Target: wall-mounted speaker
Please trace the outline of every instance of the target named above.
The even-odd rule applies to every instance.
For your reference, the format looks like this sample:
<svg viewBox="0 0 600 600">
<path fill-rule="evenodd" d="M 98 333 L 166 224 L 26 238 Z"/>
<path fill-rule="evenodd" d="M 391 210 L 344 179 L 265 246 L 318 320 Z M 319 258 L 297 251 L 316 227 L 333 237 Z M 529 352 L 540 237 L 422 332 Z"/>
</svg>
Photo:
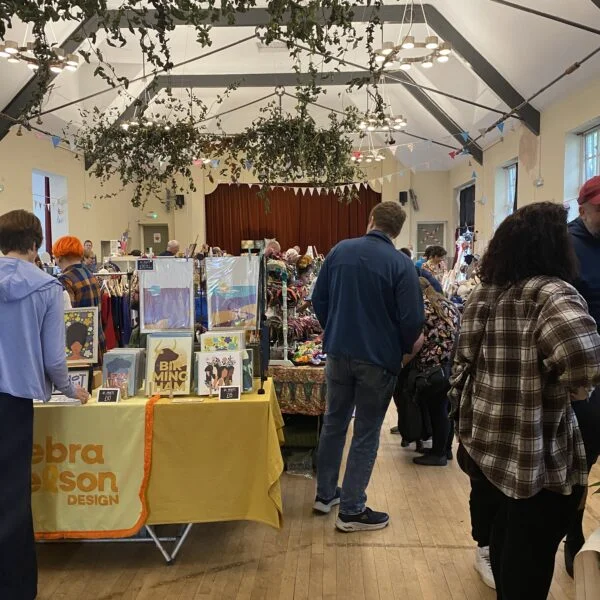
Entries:
<svg viewBox="0 0 600 600">
<path fill-rule="evenodd" d="M 399 203 L 402 205 L 400 206 L 405 206 L 408 202 L 408 192 L 406 191 L 401 191 L 399 194 Z"/>
<path fill-rule="evenodd" d="M 175 206 L 180 209 L 184 207 L 185 203 L 185 199 L 183 194 L 177 194 L 175 198 Z"/>
</svg>

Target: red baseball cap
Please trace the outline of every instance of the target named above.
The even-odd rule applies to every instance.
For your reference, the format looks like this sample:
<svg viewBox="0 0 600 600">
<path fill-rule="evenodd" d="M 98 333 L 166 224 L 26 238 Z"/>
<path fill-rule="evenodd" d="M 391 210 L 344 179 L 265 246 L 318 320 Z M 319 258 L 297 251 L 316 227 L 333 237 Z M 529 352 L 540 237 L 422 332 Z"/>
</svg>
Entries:
<svg viewBox="0 0 600 600">
<path fill-rule="evenodd" d="M 578 199 L 578 204 L 581 205 L 588 203 L 595 205 L 600 205 L 600 176 L 595 176 L 587 181 L 581 188 Z"/>
</svg>

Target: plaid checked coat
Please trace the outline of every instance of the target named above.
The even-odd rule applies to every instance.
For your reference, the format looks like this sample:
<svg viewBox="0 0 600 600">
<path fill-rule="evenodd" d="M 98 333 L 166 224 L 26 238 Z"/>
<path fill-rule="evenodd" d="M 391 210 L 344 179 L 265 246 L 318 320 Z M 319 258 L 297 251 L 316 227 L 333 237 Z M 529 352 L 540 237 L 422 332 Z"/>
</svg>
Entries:
<svg viewBox="0 0 600 600">
<path fill-rule="evenodd" d="M 589 315 L 586 302 L 572 286 L 556 278 L 534 277 L 504 290 L 492 285 L 480 285 L 472 292 L 466 305 L 453 368 L 450 397 L 458 416 L 457 434 L 465 449 L 489 481 L 512 499 L 530 498 L 545 488 L 561 494 L 570 494 L 574 485 L 587 485 L 587 471 L 583 441 L 571 403 L 570 392 L 584 387 L 589 389 L 600 382 L 600 339 L 595 321 Z"/>
</svg>

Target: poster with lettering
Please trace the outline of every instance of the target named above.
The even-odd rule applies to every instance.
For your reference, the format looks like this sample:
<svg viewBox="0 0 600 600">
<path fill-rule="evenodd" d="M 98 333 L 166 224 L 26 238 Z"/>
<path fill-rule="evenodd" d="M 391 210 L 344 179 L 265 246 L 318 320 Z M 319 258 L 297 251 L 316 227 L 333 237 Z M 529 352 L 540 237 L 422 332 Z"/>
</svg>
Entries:
<svg viewBox="0 0 600 600">
<path fill-rule="evenodd" d="M 141 529 L 147 518 L 146 495 L 152 443 L 152 404 L 146 399 L 131 399 L 124 403 L 98 405 L 92 402 L 85 410 L 79 407 L 36 405 L 35 412 L 31 480 L 34 527 L 38 537 L 44 539 L 113 538 L 129 537 Z"/>
<path fill-rule="evenodd" d="M 221 386 L 236 386 L 242 388 L 242 351 L 235 352 L 204 352 L 196 353 L 197 367 L 197 394 L 200 396 L 218 396 L 218 391 Z"/>
<path fill-rule="evenodd" d="M 157 394 L 162 396 L 189 395 L 191 382 L 192 366 L 193 339 L 192 334 L 169 335 L 152 334 L 147 337 L 147 373 L 146 377 L 148 394 L 152 395 Z"/>
<path fill-rule="evenodd" d="M 65 328 L 65 348 L 67 363 L 73 364 L 90 363 L 98 363 L 98 307 L 90 307 L 88 308 L 77 308 L 65 310 L 64 318 Z"/>
</svg>

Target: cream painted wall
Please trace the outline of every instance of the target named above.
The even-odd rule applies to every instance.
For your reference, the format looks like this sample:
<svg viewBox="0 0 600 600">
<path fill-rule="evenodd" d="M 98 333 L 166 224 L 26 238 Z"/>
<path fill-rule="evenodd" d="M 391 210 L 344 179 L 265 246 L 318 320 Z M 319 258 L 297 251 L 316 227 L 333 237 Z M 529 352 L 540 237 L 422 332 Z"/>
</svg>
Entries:
<svg viewBox="0 0 600 600">
<path fill-rule="evenodd" d="M 570 96 L 547 107 L 541 114 L 541 135 L 536 137 L 523 126 L 517 126 L 514 131 L 508 131 L 502 141 L 485 150 L 483 168 L 471 159 L 471 167 L 465 159 L 449 173 L 449 195 L 455 199 L 456 190 L 472 180 L 473 170 L 476 174 L 476 227 L 479 232 L 479 251 L 483 250 L 494 231 L 494 215 L 500 204 L 503 188 L 499 173 L 508 162 L 519 159 L 518 205 L 522 206 L 539 201 L 552 201 L 561 203 L 575 198 L 581 185 L 580 156 L 580 137 L 576 134 L 599 122 L 600 116 L 600 80 L 579 90 L 574 90 Z M 540 177 L 544 180 L 543 186 L 537 187 L 534 182 Z"/>
</svg>

